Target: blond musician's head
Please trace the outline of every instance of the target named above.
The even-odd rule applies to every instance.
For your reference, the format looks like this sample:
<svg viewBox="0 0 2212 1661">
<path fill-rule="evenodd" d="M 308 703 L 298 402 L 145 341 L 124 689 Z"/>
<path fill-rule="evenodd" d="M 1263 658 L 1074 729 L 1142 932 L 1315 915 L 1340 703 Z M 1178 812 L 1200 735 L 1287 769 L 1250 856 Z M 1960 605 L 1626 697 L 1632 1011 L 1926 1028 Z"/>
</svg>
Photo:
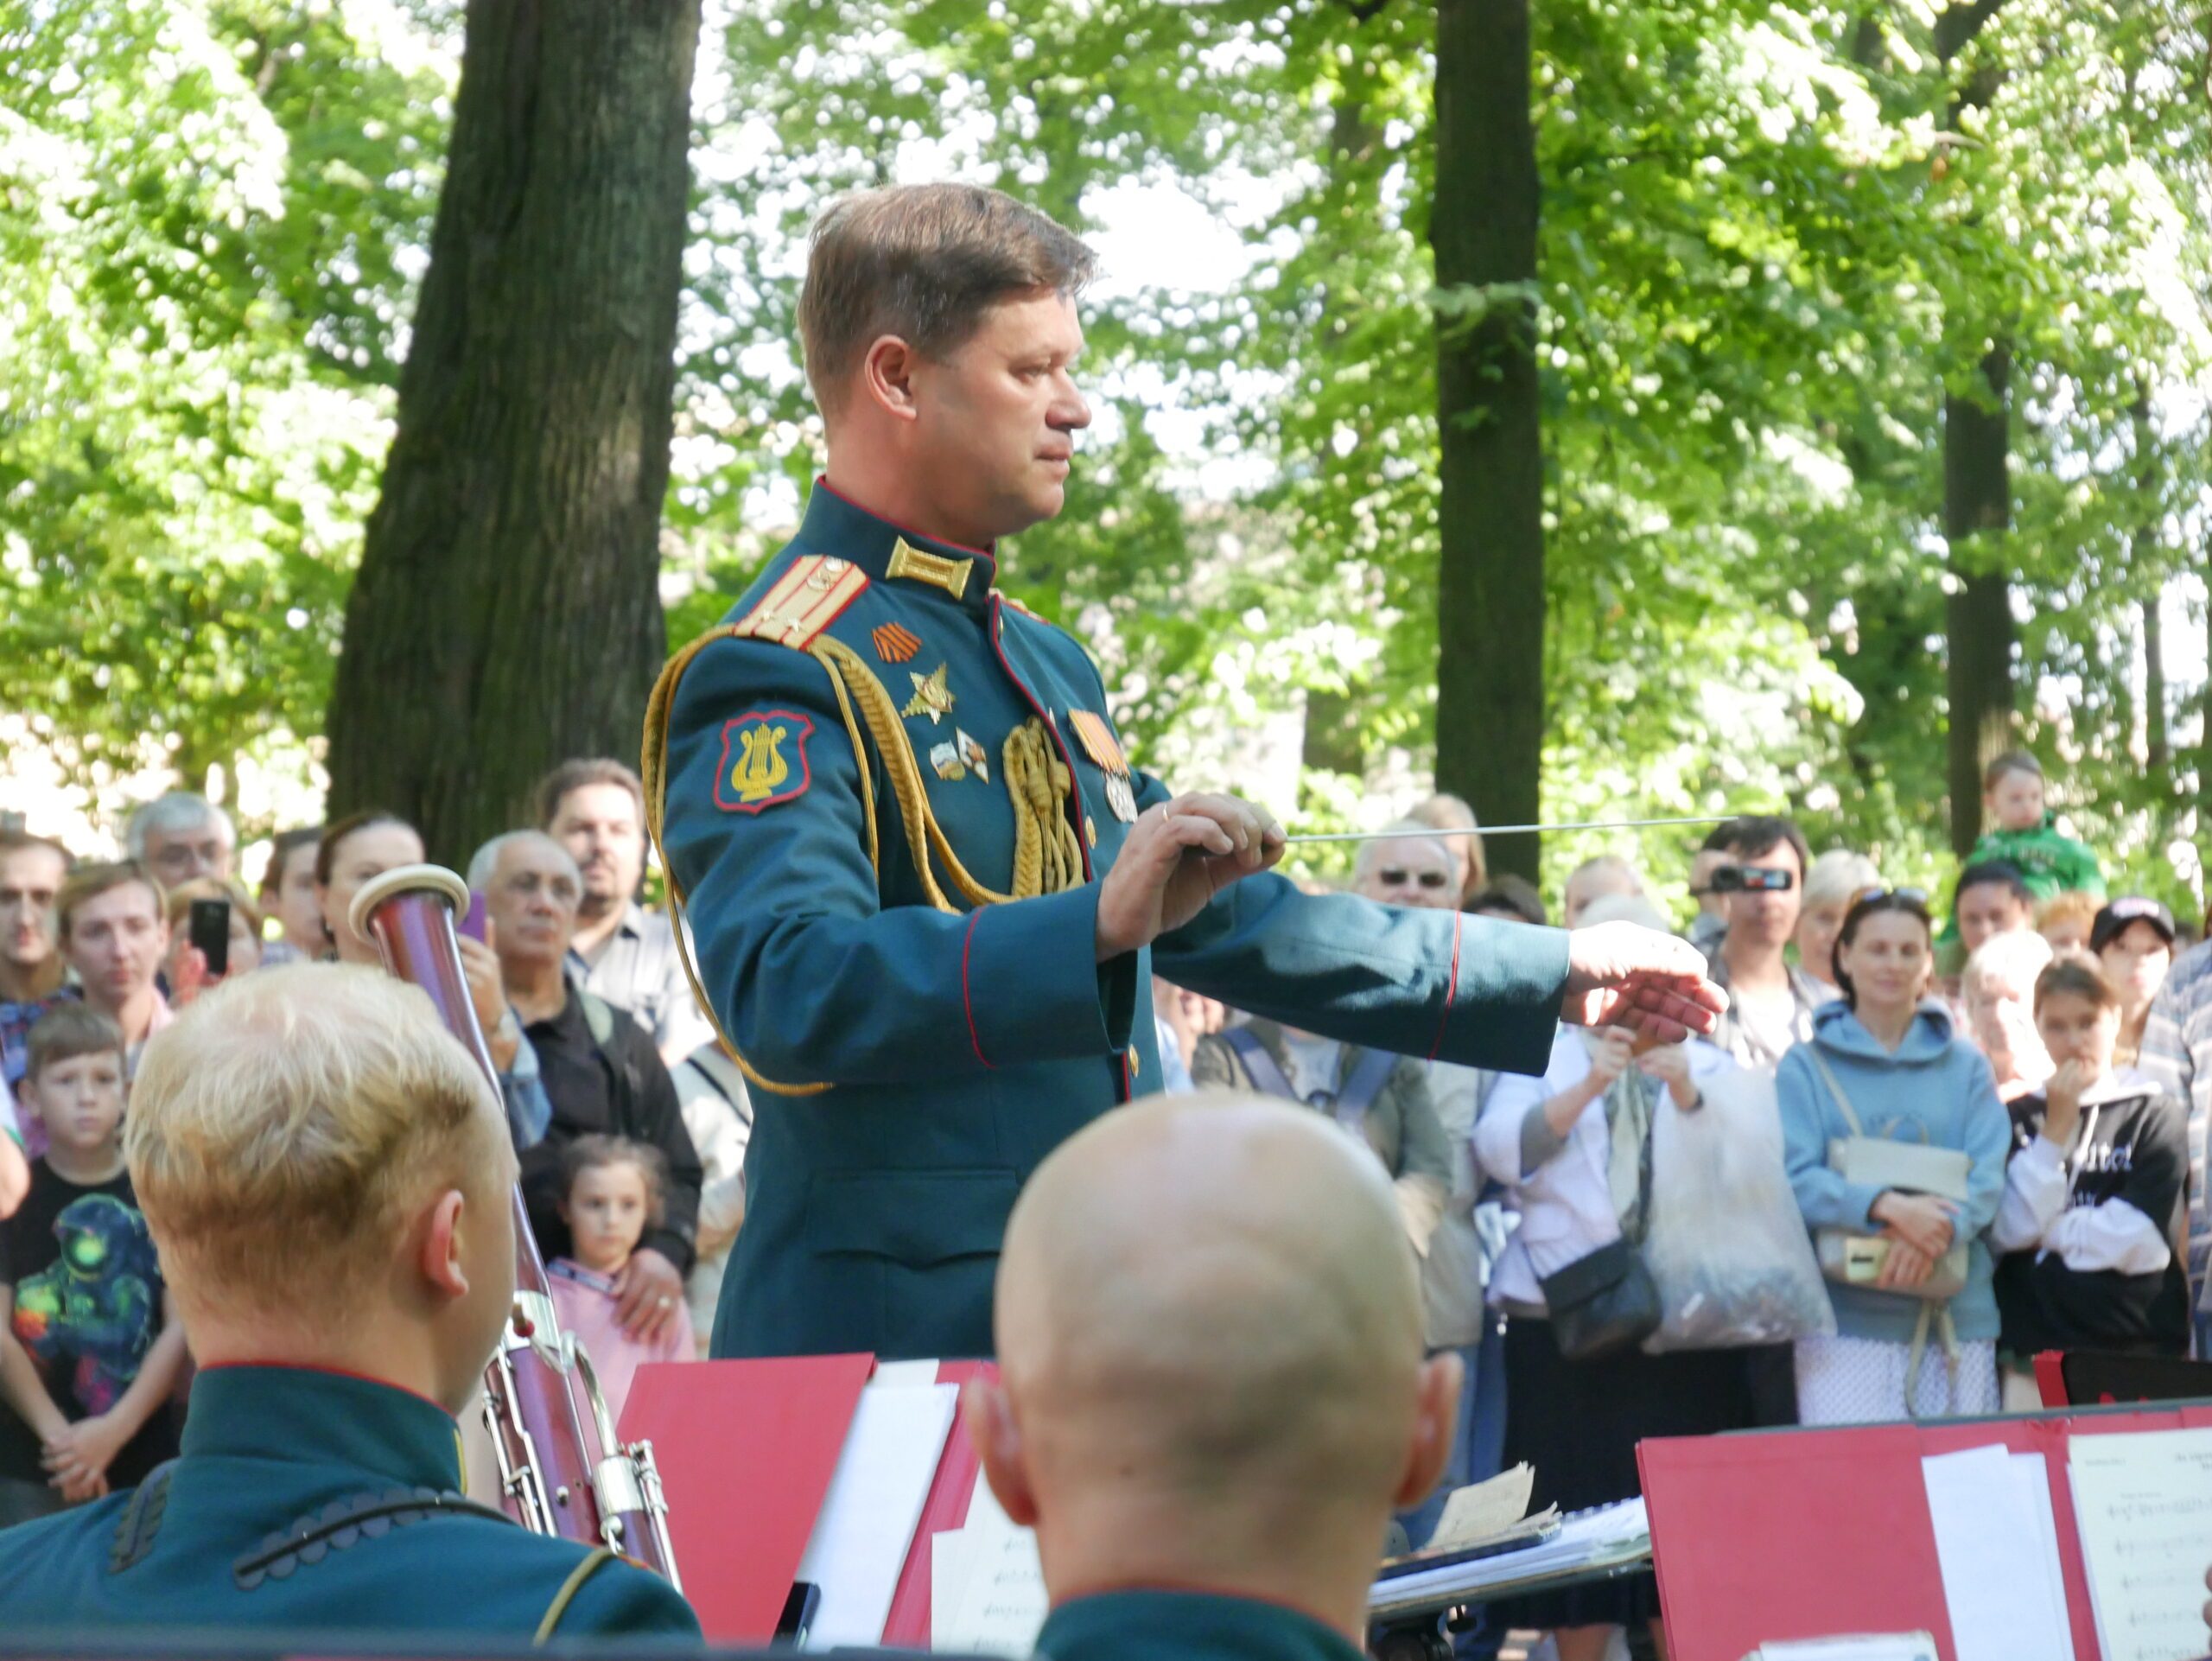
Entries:
<svg viewBox="0 0 2212 1661">
<path fill-rule="evenodd" d="M 499 1098 L 467 1053 L 441 1023 L 423 991 L 365 966 L 302 964 L 242 976 L 199 999 L 149 1043 L 131 1089 L 124 1142 L 132 1181 L 199 1363 L 279 1362 L 340 1367 L 408 1387 L 458 1412 L 473 1393 L 512 1303 L 515 1245 L 508 1199 L 516 1168 Z"/>
</svg>

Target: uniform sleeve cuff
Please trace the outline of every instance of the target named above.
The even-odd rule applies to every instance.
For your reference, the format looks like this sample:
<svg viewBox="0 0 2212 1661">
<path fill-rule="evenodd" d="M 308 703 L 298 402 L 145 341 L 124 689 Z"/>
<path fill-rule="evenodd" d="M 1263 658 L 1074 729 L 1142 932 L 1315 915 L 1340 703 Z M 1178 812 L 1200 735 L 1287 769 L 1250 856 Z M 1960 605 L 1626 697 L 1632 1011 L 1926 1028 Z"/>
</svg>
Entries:
<svg viewBox="0 0 2212 1661">
<path fill-rule="evenodd" d="M 1432 1056 L 1534 1077 L 1542 1075 L 1549 1066 L 1569 974 L 1569 938 L 1567 932 L 1463 915 L 1455 945 L 1451 1000 Z M 1497 939 L 1501 931 L 1510 931 L 1510 940 Z"/>
<path fill-rule="evenodd" d="M 1094 882 L 1058 894 L 980 908 L 970 914 L 961 954 L 961 997 L 976 1057 L 987 1068 L 1088 1054 L 1108 1055 L 1124 1050 L 1130 1041 L 1141 954 L 1131 951 L 1102 964 L 1096 961 L 1096 911 L 1101 886 Z"/>
</svg>

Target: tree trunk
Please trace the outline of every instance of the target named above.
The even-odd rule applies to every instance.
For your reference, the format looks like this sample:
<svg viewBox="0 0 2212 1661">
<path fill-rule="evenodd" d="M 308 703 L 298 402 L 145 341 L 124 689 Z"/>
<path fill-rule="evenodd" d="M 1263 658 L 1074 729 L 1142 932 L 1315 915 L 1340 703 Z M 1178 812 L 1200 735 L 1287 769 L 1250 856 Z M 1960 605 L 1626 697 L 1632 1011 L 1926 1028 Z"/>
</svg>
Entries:
<svg viewBox="0 0 2212 1661">
<path fill-rule="evenodd" d="M 1953 850 L 1963 859 L 1980 836 L 1983 769 L 1996 754 L 2012 747 L 2016 714 L 2012 659 L 2016 633 L 2009 595 L 2009 343 L 2000 338 L 1986 353 L 1978 366 L 1981 384 L 1967 397 L 1946 390 L 1944 403 L 1944 527 L 1954 585 L 1947 604 L 1948 769 Z M 2005 0 L 1965 0 L 1939 13 L 1935 31 L 1939 56 L 1947 66 L 1966 48 Z M 1986 106 L 2000 80 L 1995 66 L 1984 65 L 1953 99 L 1945 124 L 1955 133 L 1965 109 Z"/>
<path fill-rule="evenodd" d="M 2010 354 L 2002 341 L 1984 357 L 1979 371 L 1993 406 L 1974 397 L 1947 393 L 1944 404 L 1944 524 L 1955 587 L 1947 601 L 1950 785 L 1953 850 L 1963 858 L 1980 837 L 1983 771 L 1990 760 L 2012 745 L 2015 712 L 2012 659 L 2017 627 L 2011 610 L 2005 541 L 2010 525 L 2008 389 Z"/>
<path fill-rule="evenodd" d="M 1439 394 L 1440 462 L 1437 786 L 1465 797 L 1486 824 L 1539 819 L 1544 715 L 1545 581 L 1536 310 L 1531 298 L 1493 291 L 1491 304 L 1472 328 L 1446 314 L 1439 320 Z M 1530 113 L 1530 39 L 1528 0 L 1440 0 L 1437 9 L 1435 194 L 1430 232 L 1439 287 L 1448 292 L 1534 282 L 1540 193 Z M 1510 837 L 1492 849 L 1493 867 L 1535 878 L 1540 850 L 1535 837 Z"/>
<path fill-rule="evenodd" d="M 525 822 L 532 782 L 564 757 L 598 753 L 635 762 L 645 700 L 666 646 L 658 589 L 659 518 L 670 465 L 676 323 L 689 191 L 690 92 L 700 23 L 700 0 L 470 0 L 448 171 L 398 400 L 397 428 L 347 613 L 330 716 L 330 811 L 386 806 L 416 821 L 434 858 L 460 862 L 485 837 Z"/>
<path fill-rule="evenodd" d="M 1366 760 L 1357 692 L 1309 689 L 1306 692 L 1300 760 L 1302 768 L 1338 772 L 1356 777 L 1363 773 Z M 1347 189 L 1352 166 L 1367 156 L 1382 134 L 1369 118 L 1363 91 L 1346 85 L 1332 112 L 1327 162 L 1332 191 Z M 1332 344 L 1342 341 L 1350 327 L 1343 312 L 1331 306 L 1327 336 Z M 1374 58 L 1363 57 L 1351 67 L 1371 75 Z"/>
</svg>

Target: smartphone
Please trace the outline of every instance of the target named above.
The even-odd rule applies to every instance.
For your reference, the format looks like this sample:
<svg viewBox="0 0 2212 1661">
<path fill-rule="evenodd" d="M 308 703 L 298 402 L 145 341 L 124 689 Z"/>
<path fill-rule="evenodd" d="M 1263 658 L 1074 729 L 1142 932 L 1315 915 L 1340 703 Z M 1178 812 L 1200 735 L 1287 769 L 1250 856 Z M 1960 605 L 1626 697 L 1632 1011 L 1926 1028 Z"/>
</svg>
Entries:
<svg viewBox="0 0 2212 1661">
<path fill-rule="evenodd" d="M 485 942 L 488 914 L 486 901 L 482 893 L 471 889 L 468 908 L 455 927 L 459 935 L 474 939 L 481 944 Z"/>
<path fill-rule="evenodd" d="M 219 978 L 228 973 L 228 951 L 231 926 L 231 903 L 226 899 L 194 899 L 190 904 L 188 917 L 188 944 L 203 955 L 210 978 Z"/>
</svg>

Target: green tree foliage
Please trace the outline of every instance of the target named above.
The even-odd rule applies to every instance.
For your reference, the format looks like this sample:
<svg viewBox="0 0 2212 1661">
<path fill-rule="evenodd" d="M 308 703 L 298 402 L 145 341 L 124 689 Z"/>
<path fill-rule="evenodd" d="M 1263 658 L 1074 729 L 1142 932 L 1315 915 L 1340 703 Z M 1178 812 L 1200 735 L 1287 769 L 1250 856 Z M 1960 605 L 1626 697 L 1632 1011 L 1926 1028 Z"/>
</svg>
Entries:
<svg viewBox="0 0 2212 1661">
<path fill-rule="evenodd" d="M 273 735 L 319 733 L 349 570 L 381 459 L 410 254 L 423 241 L 440 172 L 445 82 L 417 20 L 387 7 L 128 0 L 13 0 L 0 15 L 0 705 L 38 716 L 79 767 L 137 764 L 166 749 L 190 782 Z"/>
<path fill-rule="evenodd" d="M 1544 204 L 1533 296 L 1541 330 L 1548 541 L 1546 811 L 1555 818 L 1786 806 L 1915 879 L 1944 869 L 1942 403 L 1999 337 L 2012 342 L 2012 530 L 1987 550 L 2012 588 L 2023 734 L 2049 763 L 2077 824 L 2131 881 L 2172 893 L 2166 846 L 2196 824 L 2192 718 L 2145 669 L 2145 614 L 2207 569 L 2212 116 L 2202 10 L 2172 0 L 2004 0 L 1947 64 L 1937 0 L 1549 0 L 1534 8 L 1534 120 Z M 1099 647 L 1147 760 L 1203 766 L 1201 741 L 1306 697 L 1314 716 L 1300 818 L 1323 824 L 1358 812 L 1363 780 L 1418 776 L 1433 746 L 1437 533 L 1435 340 L 1503 296 L 1438 290 L 1428 250 L 1433 214 L 1433 10 L 1423 0 L 757 0 L 709 11 L 667 536 L 672 637 L 705 627 L 768 551 L 820 458 L 791 326 L 806 218 L 837 188 L 951 172 L 1005 185 L 1087 230 L 1126 212 L 1132 185 L 1177 189 L 1243 239 L 1251 268 L 1221 293 L 1107 284 L 1085 312 L 1100 413 L 1063 519 L 1023 537 L 1009 573 L 1014 591 Z M 313 727 L 402 336 L 406 277 L 426 239 L 445 82 L 370 41 L 367 7 L 225 0 L 11 0 L 36 12 L 0 37 L 0 525 L 10 599 L 0 700 L 116 742 L 162 729 L 175 679 L 218 752 L 275 723 Z M 449 16 L 400 13 L 407 41 L 449 40 Z M 1637 850 L 1663 873 L 1687 862 L 1672 841 Z M 159 44 L 192 29 L 219 48 L 194 56 Z"/>
</svg>

